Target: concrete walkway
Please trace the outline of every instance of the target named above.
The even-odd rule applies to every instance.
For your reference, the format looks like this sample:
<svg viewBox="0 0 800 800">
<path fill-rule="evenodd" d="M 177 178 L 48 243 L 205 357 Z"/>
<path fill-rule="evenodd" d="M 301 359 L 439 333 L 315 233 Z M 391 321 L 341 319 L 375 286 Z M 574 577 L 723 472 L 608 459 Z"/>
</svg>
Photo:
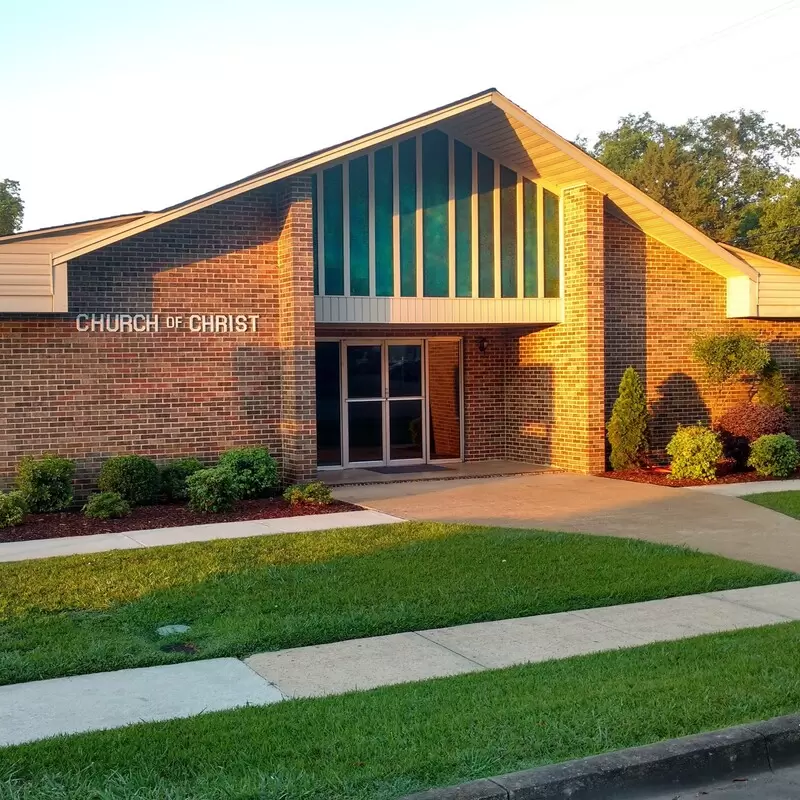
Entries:
<svg viewBox="0 0 800 800">
<path fill-rule="evenodd" d="M 143 548 L 224 539 L 240 538 L 288 533 L 301 533 L 340 528 L 369 526 L 396 523 L 404 520 L 382 513 L 369 510 L 246 521 L 229 522 L 112 533 L 17 542 L 0 543 L 0 562 L 7 562 L 67 555 L 92 553 L 114 550 Z"/>
<path fill-rule="evenodd" d="M 800 572 L 800 521 L 740 499 L 712 492 L 673 488 L 576 474 L 554 473 L 481 480 L 356 486 L 335 488 L 334 495 L 338 498 L 403 518 L 623 536 L 685 546 L 703 551 Z M 766 491 L 764 483 L 758 483 L 759 491 Z"/>
<path fill-rule="evenodd" d="M 543 661 L 712 633 L 800 620 L 800 582 L 796 582 L 623 605 L 398 634 L 258 654 L 244 660 L 219 659 L 50 680 L 0 687 L 0 745 L 20 743 L 58 734 L 122 726 L 138 721 L 174 718 L 251 704 L 264 705 L 288 698 L 321 696 L 508 666 Z"/>
<path fill-rule="evenodd" d="M 716 494 L 734 497 L 739 497 L 754 494 L 773 492 L 800 491 L 800 480 L 796 479 L 789 480 L 759 481 L 690 487 L 690 491 Z"/>
</svg>

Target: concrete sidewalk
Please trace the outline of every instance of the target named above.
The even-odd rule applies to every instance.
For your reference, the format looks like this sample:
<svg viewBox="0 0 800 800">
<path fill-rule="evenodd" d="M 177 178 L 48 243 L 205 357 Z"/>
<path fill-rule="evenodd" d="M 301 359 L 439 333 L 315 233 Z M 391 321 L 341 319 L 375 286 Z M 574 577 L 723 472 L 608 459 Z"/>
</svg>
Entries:
<svg viewBox="0 0 800 800">
<path fill-rule="evenodd" d="M 143 548 L 224 539 L 240 538 L 288 533 L 299 533 L 341 528 L 370 526 L 403 522 L 401 518 L 370 510 L 362 510 L 247 521 L 224 522 L 187 526 L 59 538 L 16 542 L 0 543 L 0 562 L 7 562 L 67 555 L 94 553 L 112 550 Z"/>
<path fill-rule="evenodd" d="M 543 661 L 706 634 L 800 620 L 800 581 L 781 584 L 545 615 L 375 637 L 259 654 L 243 660 L 219 659 L 34 682 L 0 687 L 0 745 L 16 744 L 58 734 L 124 726 L 136 721 L 175 718 L 250 704 L 265 705 L 286 698 L 322 696 L 534 662 Z"/>
</svg>

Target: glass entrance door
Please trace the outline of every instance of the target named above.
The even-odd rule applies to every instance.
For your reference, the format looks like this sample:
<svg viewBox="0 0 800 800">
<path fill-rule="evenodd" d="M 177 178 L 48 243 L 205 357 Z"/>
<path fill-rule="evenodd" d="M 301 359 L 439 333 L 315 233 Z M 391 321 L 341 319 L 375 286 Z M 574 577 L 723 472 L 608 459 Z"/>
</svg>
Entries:
<svg viewBox="0 0 800 800">
<path fill-rule="evenodd" d="M 426 429 L 424 424 L 423 349 L 422 342 L 399 343 L 389 342 L 386 347 L 388 385 L 387 400 L 388 410 L 388 463 L 410 463 L 423 462 L 425 455 L 424 441 Z"/>
<path fill-rule="evenodd" d="M 423 341 L 383 341 L 345 342 L 343 350 L 344 400 L 344 419 L 346 426 L 343 466 L 369 466 L 422 463 L 426 457 L 427 426 L 425 419 L 425 372 L 423 368 Z"/>
</svg>

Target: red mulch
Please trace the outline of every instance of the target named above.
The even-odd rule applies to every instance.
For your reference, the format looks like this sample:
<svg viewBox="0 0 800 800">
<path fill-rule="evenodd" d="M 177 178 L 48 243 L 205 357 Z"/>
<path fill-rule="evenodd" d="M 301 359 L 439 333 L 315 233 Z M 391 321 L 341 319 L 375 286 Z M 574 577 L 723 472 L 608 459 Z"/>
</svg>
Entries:
<svg viewBox="0 0 800 800">
<path fill-rule="evenodd" d="M 777 480 L 777 479 L 759 475 L 754 471 L 741 472 L 728 474 L 710 482 L 697 480 L 684 479 L 678 480 L 672 479 L 668 473 L 654 471 L 645 469 L 640 470 L 610 471 L 597 474 L 601 477 L 673 487 L 677 488 L 706 485 Z M 796 473 L 792 478 L 800 478 L 800 473 Z"/>
<path fill-rule="evenodd" d="M 139 530 L 233 521 L 254 520 L 359 510 L 358 506 L 342 502 L 334 502 L 328 505 L 302 504 L 291 506 L 281 498 L 267 498 L 241 501 L 233 511 L 215 514 L 204 514 L 193 511 L 184 505 L 170 504 L 136 507 L 130 516 L 121 519 L 101 520 L 87 518 L 77 511 L 30 515 L 22 525 L 0 529 L 0 542 L 21 541 Z"/>
</svg>

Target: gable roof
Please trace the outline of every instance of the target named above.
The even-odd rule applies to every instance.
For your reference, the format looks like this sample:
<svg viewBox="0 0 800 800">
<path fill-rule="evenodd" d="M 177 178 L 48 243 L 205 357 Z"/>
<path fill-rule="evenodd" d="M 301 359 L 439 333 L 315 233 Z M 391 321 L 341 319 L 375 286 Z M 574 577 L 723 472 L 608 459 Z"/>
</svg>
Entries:
<svg viewBox="0 0 800 800">
<path fill-rule="evenodd" d="M 540 179 L 561 187 L 582 183 L 591 185 L 607 197 L 614 212 L 655 239 L 725 277 L 744 276 L 755 278 L 756 270 L 735 252 L 723 247 L 633 186 L 575 145 L 545 126 L 494 88 L 479 93 L 328 148 L 276 164 L 240 180 L 160 211 L 139 216 L 54 252 L 53 264 L 60 264 L 235 196 L 300 173 L 316 169 L 348 156 L 433 127 L 440 127 L 534 180 Z"/>
</svg>

